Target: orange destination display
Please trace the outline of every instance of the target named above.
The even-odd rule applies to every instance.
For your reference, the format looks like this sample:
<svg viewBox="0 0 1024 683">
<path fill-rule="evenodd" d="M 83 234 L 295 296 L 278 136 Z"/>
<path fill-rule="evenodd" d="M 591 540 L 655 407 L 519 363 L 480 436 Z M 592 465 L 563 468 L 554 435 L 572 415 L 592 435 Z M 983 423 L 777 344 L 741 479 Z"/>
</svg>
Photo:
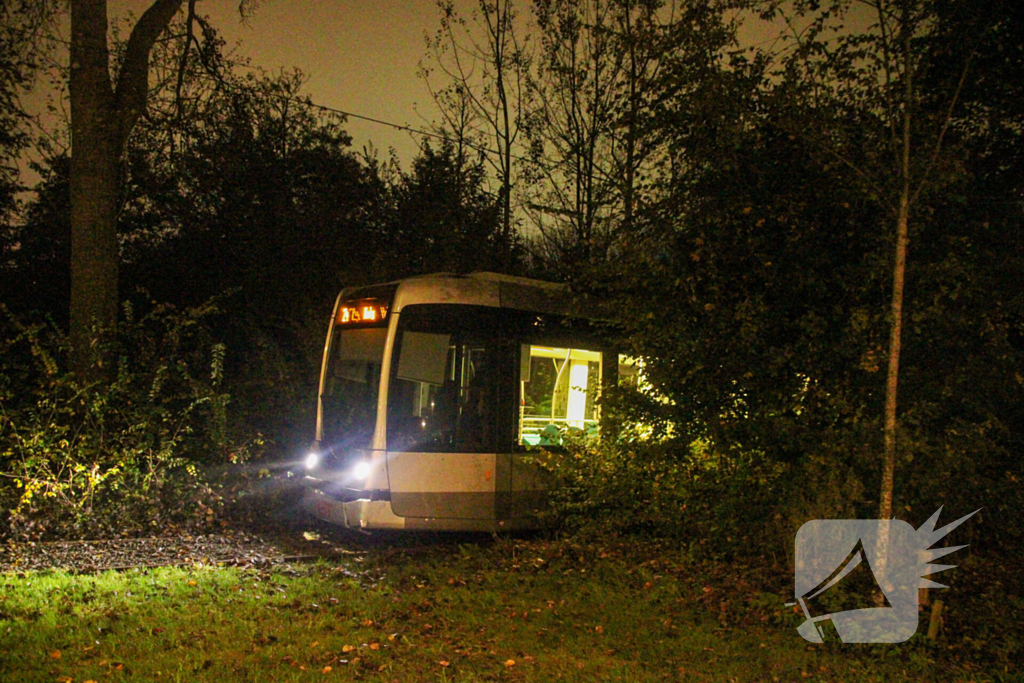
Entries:
<svg viewBox="0 0 1024 683">
<path fill-rule="evenodd" d="M 344 302 L 340 304 L 337 311 L 336 324 L 341 325 L 378 325 L 385 322 L 388 314 L 388 305 L 374 299 L 364 299 L 362 300 Z"/>
</svg>

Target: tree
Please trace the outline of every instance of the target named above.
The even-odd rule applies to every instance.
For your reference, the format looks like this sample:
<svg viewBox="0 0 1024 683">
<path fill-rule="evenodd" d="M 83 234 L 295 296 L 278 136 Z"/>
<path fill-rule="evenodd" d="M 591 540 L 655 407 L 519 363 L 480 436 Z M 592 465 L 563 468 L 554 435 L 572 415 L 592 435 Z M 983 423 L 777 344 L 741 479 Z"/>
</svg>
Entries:
<svg viewBox="0 0 1024 683">
<path fill-rule="evenodd" d="M 658 145 L 649 121 L 656 88 L 654 82 L 666 60 L 681 47 L 671 40 L 673 25 L 686 25 L 686 19 L 676 16 L 675 2 L 666 7 L 661 0 L 592 0 L 584 3 L 550 0 L 534 3 L 540 49 L 531 82 L 533 109 L 528 130 L 531 146 L 531 204 L 534 225 L 539 229 L 545 259 L 563 266 L 571 262 L 603 259 L 620 226 L 629 227 L 640 193 L 638 186 L 642 168 L 648 167 Z"/>
<path fill-rule="evenodd" d="M 391 188 L 394 210 L 383 233 L 379 237 L 379 253 L 387 257 L 389 279 L 411 274 L 441 271 L 466 272 L 515 267 L 508 257 L 518 254 L 515 245 L 504 245 L 500 203 L 485 189 L 485 163 L 481 157 L 471 164 L 462 159 L 454 143 L 445 140 L 438 150 L 426 142 L 412 165 L 412 171 Z"/>
<path fill-rule="evenodd" d="M 107 37 L 107 0 L 71 0 L 70 90 L 72 153 L 70 180 L 72 242 L 70 324 L 73 370 L 83 378 L 95 377 L 104 360 L 95 353 L 93 330 L 97 328 L 113 329 L 116 325 L 118 306 L 118 246 L 116 225 L 120 190 L 119 164 L 130 132 L 146 108 L 150 52 L 155 42 L 181 7 L 183 0 L 156 0 L 142 15 L 131 32 L 119 70 L 113 83 Z"/>
<path fill-rule="evenodd" d="M 506 254 L 507 267 L 511 267 L 513 257 L 511 247 L 514 243 L 512 196 L 516 174 L 514 170 L 519 158 L 516 152 L 525 124 L 526 96 L 526 78 L 529 67 L 529 57 L 526 44 L 519 37 L 516 30 L 518 15 L 512 0 L 480 0 L 470 23 L 457 13 L 451 0 L 438 0 L 441 25 L 435 36 L 428 40 L 428 49 L 434 63 L 448 83 L 439 89 L 431 86 L 445 120 L 459 122 L 459 140 L 478 137 L 494 150 L 486 157 L 497 177 L 502 229 L 501 241 L 509 250 Z M 421 71 L 430 86 L 431 68 Z M 472 137 L 462 134 L 463 127 L 472 131 Z M 467 121 L 466 114 L 471 114 L 472 121 Z M 458 110 L 450 111 L 453 103 Z"/>
<path fill-rule="evenodd" d="M 800 134 L 813 140 L 823 153 L 851 169 L 861 190 L 889 212 L 893 234 L 890 302 L 879 514 L 881 519 L 891 519 L 898 436 L 897 402 L 905 316 L 904 308 L 910 226 L 925 196 L 951 181 L 955 171 L 945 162 L 947 135 L 959 106 L 974 56 L 970 51 L 953 67 L 937 101 L 923 102 L 919 81 L 928 67 L 927 54 L 921 47 L 935 29 L 937 4 L 928 0 L 866 0 L 862 3 L 870 12 L 871 25 L 864 32 L 848 31 L 843 24 L 854 4 L 848 0 L 834 0 L 824 5 L 816 2 L 799 2 L 794 5 L 798 17 L 809 23 L 805 30 L 791 35 L 795 48 L 785 61 L 788 76 L 808 103 L 807 116 L 799 118 Z M 959 37 L 975 46 L 985 29 L 976 26 Z M 779 11 L 778 5 L 772 4 L 769 16 Z"/>
<path fill-rule="evenodd" d="M 618 68 L 612 52 L 611 3 L 600 0 L 582 3 L 555 1 L 534 4 L 541 49 L 536 75 L 529 80 L 535 106 L 530 129 L 532 168 L 538 179 L 530 206 L 548 258 L 563 265 L 589 261 L 595 248 L 599 221 L 608 223 L 612 186 L 608 164 L 612 122 L 611 113 Z"/>
<path fill-rule="evenodd" d="M 0 237 L 6 244 L 2 246 L 4 252 L 10 250 L 16 241 L 10 231 L 17 211 L 17 194 L 23 189 L 20 184 L 18 164 L 20 155 L 30 142 L 27 126 L 30 118 L 21 103 L 21 94 L 30 90 L 34 77 L 50 47 L 51 41 L 46 38 L 46 28 L 54 10 L 50 2 L 32 2 L 28 0 L 4 0 L 0 5 L 0 232 Z"/>
</svg>

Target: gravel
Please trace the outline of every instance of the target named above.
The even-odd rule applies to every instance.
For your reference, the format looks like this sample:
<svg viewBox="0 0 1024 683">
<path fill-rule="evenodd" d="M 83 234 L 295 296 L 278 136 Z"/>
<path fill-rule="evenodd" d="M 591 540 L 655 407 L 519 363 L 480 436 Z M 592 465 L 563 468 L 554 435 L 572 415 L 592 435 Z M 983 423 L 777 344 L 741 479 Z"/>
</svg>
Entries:
<svg viewBox="0 0 1024 683">
<path fill-rule="evenodd" d="M 216 565 L 231 566 L 263 566 L 352 553 L 329 542 L 308 540 L 302 537 L 279 536 L 268 541 L 264 537 L 240 531 L 230 531 L 223 534 L 102 540 L 34 542 L 8 542 L 0 547 L 0 573 L 55 569 L 78 573 L 91 573 L 104 570 L 172 566 Z"/>
</svg>

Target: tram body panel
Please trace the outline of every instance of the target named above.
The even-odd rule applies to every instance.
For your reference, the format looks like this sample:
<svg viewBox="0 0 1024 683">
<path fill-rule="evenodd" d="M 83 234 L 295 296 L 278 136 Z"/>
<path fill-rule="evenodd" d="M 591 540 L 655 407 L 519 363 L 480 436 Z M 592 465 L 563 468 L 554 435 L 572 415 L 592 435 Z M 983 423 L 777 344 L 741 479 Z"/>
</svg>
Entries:
<svg viewBox="0 0 1024 683">
<path fill-rule="evenodd" d="M 507 494 L 509 487 L 509 454 L 388 452 L 388 466 L 392 508 L 395 514 L 406 517 L 429 517 L 471 519 L 499 519 L 507 516 Z"/>
</svg>

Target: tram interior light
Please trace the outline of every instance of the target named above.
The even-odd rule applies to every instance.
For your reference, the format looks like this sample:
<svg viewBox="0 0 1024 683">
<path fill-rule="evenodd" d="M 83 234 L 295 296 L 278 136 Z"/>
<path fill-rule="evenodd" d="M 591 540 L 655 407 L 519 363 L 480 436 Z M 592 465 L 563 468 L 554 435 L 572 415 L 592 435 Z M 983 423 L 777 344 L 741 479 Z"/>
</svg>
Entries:
<svg viewBox="0 0 1024 683">
<path fill-rule="evenodd" d="M 307 469 L 313 469 L 318 465 L 320 457 L 318 453 L 314 452 L 310 452 L 305 459 L 305 465 Z"/>
</svg>

